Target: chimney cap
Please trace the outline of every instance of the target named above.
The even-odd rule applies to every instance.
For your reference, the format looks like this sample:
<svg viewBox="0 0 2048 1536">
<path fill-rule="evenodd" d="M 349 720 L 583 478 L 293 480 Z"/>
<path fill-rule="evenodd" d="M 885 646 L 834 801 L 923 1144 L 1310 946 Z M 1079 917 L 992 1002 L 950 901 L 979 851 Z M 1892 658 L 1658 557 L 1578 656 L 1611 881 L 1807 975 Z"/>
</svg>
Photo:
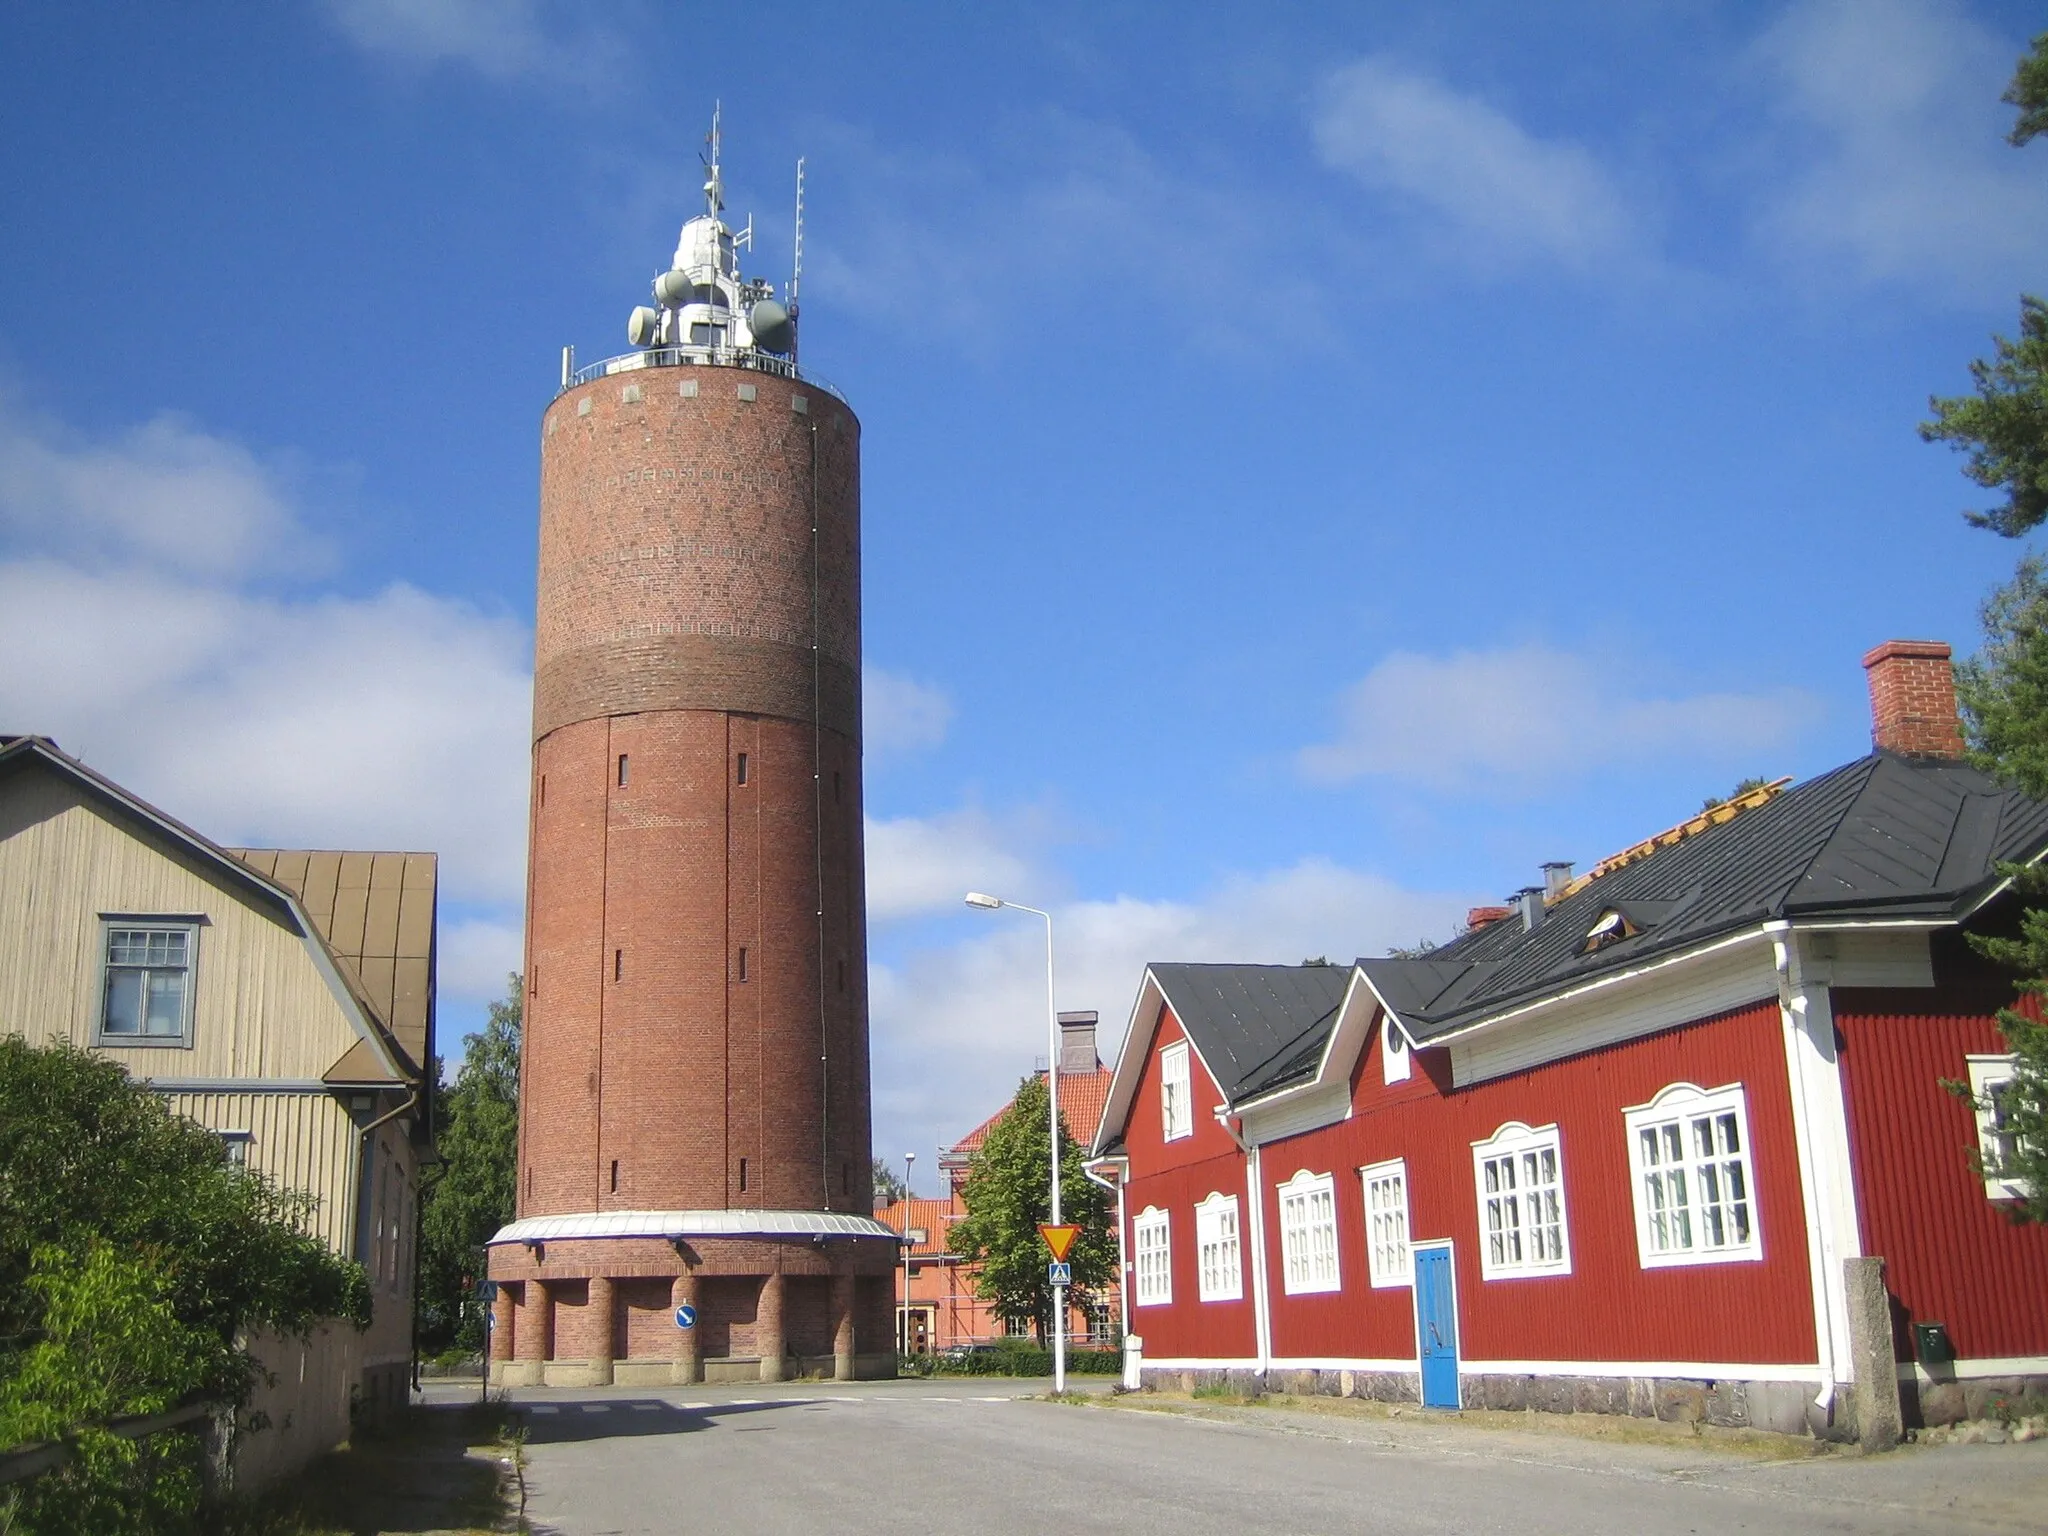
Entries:
<svg viewBox="0 0 2048 1536">
<path fill-rule="evenodd" d="M 1953 654 L 1950 643 L 1943 641 L 1895 639 L 1884 642 L 1868 651 L 1862 659 L 1862 666 L 1867 670 L 1887 660 L 1902 659 L 1950 660 Z"/>
</svg>

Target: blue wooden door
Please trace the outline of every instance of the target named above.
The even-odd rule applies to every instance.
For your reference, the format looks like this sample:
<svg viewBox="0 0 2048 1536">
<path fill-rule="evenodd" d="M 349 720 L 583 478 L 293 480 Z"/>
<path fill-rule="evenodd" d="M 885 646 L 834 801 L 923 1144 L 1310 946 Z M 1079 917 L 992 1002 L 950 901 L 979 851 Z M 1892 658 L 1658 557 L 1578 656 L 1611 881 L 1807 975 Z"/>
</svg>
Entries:
<svg viewBox="0 0 2048 1536">
<path fill-rule="evenodd" d="M 1456 1311 L 1451 1249 L 1447 1246 L 1413 1249 L 1415 1299 L 1422 1402 L 1426 1407 L 1460 1408 Z"/>
</svg>

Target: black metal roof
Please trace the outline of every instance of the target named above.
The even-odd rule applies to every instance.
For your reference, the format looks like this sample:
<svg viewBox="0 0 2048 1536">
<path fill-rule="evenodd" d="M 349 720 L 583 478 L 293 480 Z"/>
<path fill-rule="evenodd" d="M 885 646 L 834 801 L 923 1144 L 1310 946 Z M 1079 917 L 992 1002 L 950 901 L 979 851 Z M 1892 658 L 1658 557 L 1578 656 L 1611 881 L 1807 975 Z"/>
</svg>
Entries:
<svg viewBox="0 0 2048 1536">
<path fill-rule="evenodd" d="M 1440 1037 L 1496 1011 L 1660 954 L 1686 949 L 1765 921 L 1857 916 L 1956 920 L 1997 883 L 1996 862 L 2030 859 L 2048 845 L 2048 807 L 1961 762 L 1874 752 L 1601 876 L 1549 908 L 1533 930 L 1516 914 L 1484 926 L 1422 959 L 1364 958 L 1358 963 L 1418 1041 Z M 1620 912 L 1636 933 L 1583 954 L 1589 931 L 1611 912 Z"/>
<path fill-rule="evenodd" d="M 1349 966 L 1154 963 L 1150 971 L 1229 1102 L 1235 1103 L 1313 1074 L 1353 975 Z"/>
</svg>

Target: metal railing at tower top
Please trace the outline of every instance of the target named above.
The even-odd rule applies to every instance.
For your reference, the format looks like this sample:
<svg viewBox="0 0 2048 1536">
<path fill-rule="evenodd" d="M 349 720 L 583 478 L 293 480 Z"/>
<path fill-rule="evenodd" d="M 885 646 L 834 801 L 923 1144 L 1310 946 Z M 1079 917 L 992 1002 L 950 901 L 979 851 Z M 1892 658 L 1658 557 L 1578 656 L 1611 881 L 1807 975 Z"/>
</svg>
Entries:
<svg viewBox="0 0 2048 1536">
<path fill-rule="evenodd" d="M 835 385 L 813 372 L 799 369 L 793 361 L 753 349 L 716 348 L 700 346 L 674 346 L 642 349 L 605 359 L 573 370 L 557 395 L 597 379 L 650 368 L 693 366 L 715 366 L 742 369 L 796 381 L 821 390 L 846 404 L 846 397 Z"/>
</svg>

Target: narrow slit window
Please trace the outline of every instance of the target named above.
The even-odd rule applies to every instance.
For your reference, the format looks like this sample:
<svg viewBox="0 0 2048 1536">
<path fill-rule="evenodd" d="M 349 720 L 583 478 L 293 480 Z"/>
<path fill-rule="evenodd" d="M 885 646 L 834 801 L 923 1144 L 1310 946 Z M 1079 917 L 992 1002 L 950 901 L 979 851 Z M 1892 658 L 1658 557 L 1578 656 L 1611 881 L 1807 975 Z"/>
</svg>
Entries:
<svg viewBox="0 0 2048 1536">
<path fill-rule="evenodd" d="M 540 775 L 538 796 L 540 807 L 545 808 L 546 798 L 547 779 L 545 774 Z"/>
<path fill-rule="evenodd" d="M 526 1171 L 526 1195 L 528 1199 L 531 1199 L 533 1192 L 533 1171 L 530 1164 Z"/>
<path fill-rule="evenodd" d="M 614 954 L 613 981 L 618 982 L 623 981 L 623 949 L 615 949 Z"/>
<path fill-rule="evenodd" d="M 748 785 L 750 777 L 750 755 L 746 752 L 739 752 L 736 758 L 736 783 L 741 786 Z"/>
<path fill-rule="evenodd" d="M 740 1157 L 739 1162 L 739 1189 L 743 1192 L 748 1189 L 748 1161 L 747 1157 Z"/>
<path fill-rule="evenodd" d="M 617 759 L 617 770 L 616 779 L 618 787 L 626 787 L 629 782 L 629 755 L 621 752 Z"/>
<path fill-rule="evenodd" d="M 737 963 L 737 978 L 741 983 L 749 980 L 749 953 L 747 947 L 742 947 L 738 950 Z"/>
<path fill-rule="evenodd" d="M 610 1192 L 617 1193 L 619 1186 L 619 1163 L 618 1159 L 612 1159 L 609 1166 L 609 1184 Z"/>
</svg>

